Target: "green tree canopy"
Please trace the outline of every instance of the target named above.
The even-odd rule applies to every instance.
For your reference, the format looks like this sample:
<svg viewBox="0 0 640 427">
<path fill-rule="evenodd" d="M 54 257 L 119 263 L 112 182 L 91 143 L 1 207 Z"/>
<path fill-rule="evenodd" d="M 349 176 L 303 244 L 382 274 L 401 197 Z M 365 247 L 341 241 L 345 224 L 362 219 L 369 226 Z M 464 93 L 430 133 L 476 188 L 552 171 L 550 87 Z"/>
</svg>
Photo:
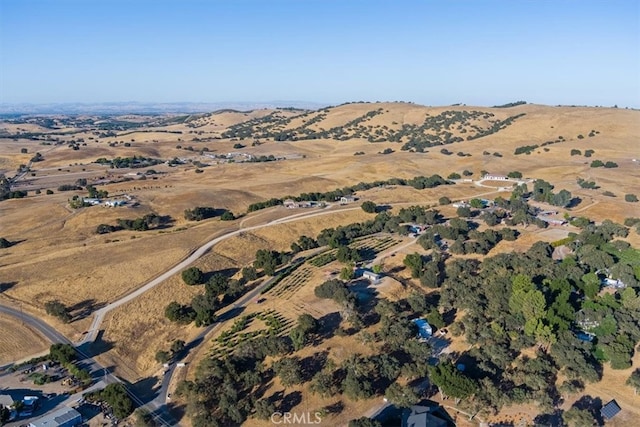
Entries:
<svg viewBox="0 0 640 427">
<path fill-rule="evenodd" d="M 134 408 L 133 402 L 129 396 L 125 387 L 122 383 L 114 383 L 106 386 L 100 393 L 100 397 L 108 403 L 112 407 L 114 415 L 120 419 L 124 419 L 132 413 Z"/>
<path fill-rule="evenodd" d="M 203 273 L 199 268 L 195 267 L 190 267 L 183 271 L 181 275 L 184 282 L 188 285 L 198 285 L 204 283 L 204 277 Z"/>
<path fill-rule="evenodd" d="M 400 408 L 409 408 L 414 405 L 418 403 L 420 399 L 419 395 L 414 391 L 412 387 L 408 386 L 402 386 L 396 382 L 394 382 L 386 389 L 385 396 L 389 402 Z"/>
<path fill-rule="evenodd" d="M 71 362 L 77 358 L 77 353 L 73 346 L 69 344 L 63 344 L 60 343 L 51 345 L 49 354 L 51 359 L 58 362 L 63 365 L 65 365 Z"/>
<path fill-rule="evenodd" d="M 361 206 L 364 212 L 369 213 L 376 213 L 377 209 L 377 205 L 374 202 L 370 201 L 364 201 Z"/>
<path fill-rule="evenodd" d="M 471 396 L 478 390 L 478 386 L 475 381 L 467 377 L 457 369 L 452 363 L 443 361 L 435 366 L 429 366 L 429 378 L 439 389 L 444 394 L 448 396 L 453 397 L 458 401 Z"/>
</svg>

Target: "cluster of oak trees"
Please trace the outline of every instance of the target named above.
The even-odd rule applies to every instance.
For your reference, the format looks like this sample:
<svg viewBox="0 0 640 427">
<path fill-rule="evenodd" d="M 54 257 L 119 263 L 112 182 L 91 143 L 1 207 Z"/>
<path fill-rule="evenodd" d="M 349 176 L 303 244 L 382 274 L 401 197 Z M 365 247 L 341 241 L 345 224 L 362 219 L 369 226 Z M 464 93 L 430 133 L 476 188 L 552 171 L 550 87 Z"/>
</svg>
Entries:
<svg viewBox="0 0 640 427">
<path fill-rule="evenodd" d="M 535 400 L 550 414 L 564 398 L 584 389 L 585 383 L 598 381 L 602 374 L 602 364 L 608 362 L 616 370 L 630 367 L 634 349 L 640 340 L 640 298 L 637 293 L 640 275 L 637 251 L 616 237 L 626 237 L 628 229 L 609 220 L 598 226 L 590 224 L 568 244 L 574 252 L 559 263 L 552 258 L 553 247 L 543 242 L 536 243 L 524 254 L 500 254 L 483 260 L 455 259 L 447 264 L 441 290 L 441 310 L 465 313 L 451 328 L 452 332 L 464 335 L 473 348 L 459 357 L 467 366 L 465 372 L 480 385 L 473 399 L 466 403 L 473 409 L 489 408 L 495 412 L 505 405 Z M 605 275 L 623 281 L 628 287 L 613 294 L 600 292 L 601 280 Z M 592 341 L 578 339 L 580 332 L 592 333 Z M 534 357 L 522 355 L 523 351 L 533 347 L 536 351 Z M 558 377 L 567 378 L 558 384 Z"/>
<path fill-rule="evenodd" d="M 364 191 L 372 188 L 390 185 L 406 186 L 410 186 L 417 189 L 433 188 L 442 185 L 450 184 L 438 174 L 430 176 L 417 176 L 411 179 L 395 178 L 384 180 L 369 182 L 362 182 L 352 186 L 341 188 L 326 192 L 322 192 L 302 193 L 297 196 L 290 196 L 282 198 L 274 198 L 264 201 L 251 204 L 248 208 L 248 212 L 259 210 L 278 205 L 282 205 L 284 200 L 289 198 L 296 201 L 321 201 L 334 202 L 342 197 L 351 195 L 357 191 Z"/>
<path fill-rule="evenodd" d="M 409 254 L 403 262 L 422 286 L 437 289 L 427 297 L 418 291 L 399 301 L 378 300 L 362 303 L 344 281 L 333 279 L 316 287 L 316 297 L 333 299 L 340 306 L 338 326 L 326 319 L 302 318 L 288 336 L 258 337 L 239 344 L 227 359 L 207 359 L 201 365 L 195 380 L 181 384 L 180 391 L 186 397 L 194 426 L 230 425 L 243 422 L 247 417 L 267 418 L 274 410 L 286 411 L 298 403 L 295 393 L 266 396 L 264 385 L 277 377 L 284 387 L 307 384 L 310 392 L 325 396 L 341 395 L 354 400 L 383 395 L 400 406 L 411 406 L 419 397 L 407 383 L 426 377 L 445 396 L 450 397 L 471 412 L 495 412 L 510 404 L 536 401 L 547 415 L 553 413 L 564 399 L 583 390 L 586 383 L 600 381 L 604 362 L 616 369 L 628 368 L 640 337 L 640 254 L 622 239 L 630 232 L 627 227 L 607 220 L 598 226 L 587 220 L 580 233 L 572 233 L 564 242 L 572 252 L 560 262 L 552 258 L 553 246 L 537 241 L 526 253 L 504 253 L 481 260 L 451 256 L 458 253 L 487 253 L 500 239 L 515 240 L 518 232 L 509 228 L 477 230 L 478 223 L 462 218 L 451 218 L 447 223 L 437 210 L 414 206 L 400 210 L 397 216 L 383 211 L 368 221 L 322 230 L 316 239 L 304 236 L 292 245 L 293 252 L 327 245 L 340 251 L 344 263 L 359 254 L 348 246 L 356 238 L 379 232 L 408 233 L 406 222 L 431 225 L 419 240 L 429 255 Z M 431 348 L 416 338 L 416 328 L 411 319 L 424 316 L 436 328 L 447 326 L 454 335 L 463 335 L 472 349 L 441 358 L 438 365 L 430 366 Z M 536 223 L 535 212 L 524 199 L 525 195 L 545 202 L 558 197 L 564 204 L 568 195 L 551 193 L 553 187 L 542 182 L 530 193 L 521 185 L 510 200 L 496 199 L 495 208 L 510 212 L 498 218 L 507 225 Z M 377 351 L 371 356 L 355 354 L 339 364 L 322 353 L 302 359 L 293 352 L 337 334 L 350 336 L 372 344 Z M 293 254 L 264 250 L 257 252 L 252 272 L 269 274 L 290 260 Z M 597 418 L 597 413 L 573 407 L 565 413 L 566 422 Z M 611 292 L 600 292 L 604 277 L 622 281 L 627 288 Z M 630 386 L 638 388 L 640 375 L 636 371 L 629 379 Z M 640 221 L 630 218 L 627 225 L 636 226 Z M 367 327 L 377 325 L 375 334 Z M 590 341 L 579 337 L 589 335 Z"/>
<path fill-rule="evenodd" d="M 300 316 L 297 326 L 286 336 L 261 336 L 238 344 L 231 355 L 224 359 L 207 359 L 199 366 L 195 381 L 182 382 L 178 391 L 187 398 L 187 410 L 194 426 L 211 426 L 234 425 L 241 423 L 248 417 L 267 419 L 276 411 L 288 411 L 300 401 L 297 392 L 286 393 L 286 389 L 293 386 L 306 385 L 311 393 L 326 397 L 341 394 L 352 400 L 366 399 L 378 395 L 386 395 L 394 403 L 410 406 L 419 400 L 418 394 L 405 384 L 407 380 L 416 380 L 427 375 L 427 361 L 431 352 L 428 345 L 418 340 L 416 327 L 409 319 L 433 308 L 424 295 L 415 293 L 408 299 L 397 302 L 375 301 L 373 306 L 361 306 L 343 281 L 333 280 L 318 286 L 316 292 L 319 296 L 333 298 L 344 309 L 349 307 L 350 315 L 337 323 L 349 322 L 350 328 L 338 327 L 331 314 L 319 320 L 307 315 Z M 304 358 L 297 356 L 294 351 L 310 344 L 316 345 L 337 333 L 348 335 L 359 334 L 378 348 L 380 353 L 370 356 L 355 353 L 340 364 L 330 358 L 326 351 Z M 277 392 L 266 396 L 264 386 L 276 378 L 285 388 L 285 393 Z M 362 329 L 375 324 L 381 325 L 376 333 L 368 333 Z M 449 385 L 449 380 L 442 382 Z"/>
</svg>

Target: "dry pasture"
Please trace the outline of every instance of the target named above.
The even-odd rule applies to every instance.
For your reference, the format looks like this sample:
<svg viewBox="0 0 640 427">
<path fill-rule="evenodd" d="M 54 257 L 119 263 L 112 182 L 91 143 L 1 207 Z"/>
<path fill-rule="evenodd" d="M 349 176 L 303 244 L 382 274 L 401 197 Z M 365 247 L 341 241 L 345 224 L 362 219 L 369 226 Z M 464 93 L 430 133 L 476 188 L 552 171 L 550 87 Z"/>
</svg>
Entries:
<svg viewBox="0 0 640 427">
<path fill-rule="evenodd" d="M 34 330 L 29 326 L 22 323 L 11 316 L 0 314 L 0 329 L 3 333 L 0 333 L 0 365 L 22 359 L 46 350 L 49 348 L 49 342 L 38 332 Z"/>
</svg>

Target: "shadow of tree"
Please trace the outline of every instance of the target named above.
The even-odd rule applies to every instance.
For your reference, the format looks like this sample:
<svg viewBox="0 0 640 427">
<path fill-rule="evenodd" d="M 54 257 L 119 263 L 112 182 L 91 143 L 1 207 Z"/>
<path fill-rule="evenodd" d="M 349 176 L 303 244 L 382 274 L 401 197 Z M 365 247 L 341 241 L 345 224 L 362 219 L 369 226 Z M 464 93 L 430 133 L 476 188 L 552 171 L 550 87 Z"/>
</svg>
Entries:
<svg viewBox="0 0 640 427">
<path fill-rule="evenodd" d="M 66 308 L 72 317 L 72 321 L 80 320 L 90 315 L 95 311 L 103 307 L 107 304 L 103 302 L 97 303 L 95 299 L 86 299 Z"/>
<path fill-rule="evenodd" d="M 323 340 L 329 339 L 334 336 L 336 331 L 340 325 L 342 321 L 342 317 L 339 312 L 333 312 L 325 315 L 318 319 L 318 325 L 319 323 L 318 331 L 316 335 L 316 339 L 313 344 L 317 345 Z"/>
<path fill-rule="evenodd" d="M 307 357 L 301 360 L 302 374 L 302 378 L 303 382 L 310 381 L 316 373 L 320 372 L 323 368 L 327 360 L 328 354 L 326 350 Z"/>
<path fill-rule="evenodd" d="M 137 397 L 145 404 L 151 401 L 157 397 L 159 389 L 160 389 L 161 383 L 157 377 L 147 377 L 139 380 L 134 383 L 129 383 L 128 385 L 135 395 Z"/>
<path fill-rule="evenodd" d="M 18 284 L 17 280 L 12 282 L 1 282 L 0 285 L 0 293 L 4 292 L 9 290 Z"/>
<path fill-rule="evenodd" d="M 91 342 L 87 342 L 76 348 L 81 356 L 85 356 L 94 357 L 106 352 L 114 348 L 114 344 L 110 341 L 104 340 L 104 330 L 101 330 L 97 335 L 95 341 Z"/>
<path fill-rule="evenodd" d="M 604 421 L 600 412 L 603 405 L 602 401 L 600 397 L 593 397 L 589 395 L 584 395 L 573 404 L 573 407 L 580 409 L 589 411 L 597 421 L 598 425 L 604 425 Z"/>
<path fill-rule="evenodd" d="M 186 415 L 186 405 L 178 404 L 172 402 L 165 406 L 167 414 L 173 419 L 178 420 L 183 419 Z M 158 410 L 154 412 L 160 412 L 160 408 Z"/>
<path fill-rule="evenodd" d="M 327 413 L 332 414 L 337 414 L 341 413 L 344 409 L 344 405 L 342 401 L 338 401 L 334 403 L 329 405 L 328 405 L 323 408 Z"/>
<path fill-rule="evenodd" d="M 282 398 L 279 403 L 278 408 L 281 412 L 290 412 L 295 406 L 299 405 L 302 401 L 302 395 L 300 391 L 293 391 Z"/>
<path fill-rule="evenodd" d="M 537 415 L 534 419 L 534 425 L 539 426 L 560 426 L 564 425 L 562 418 L 562 414 L 565 412 L 561 409 L 556 409 L 550 413 L 546 413 Z"/>
<path fill-rule="evenodd" d="M 213 276 L 217 275 L 221 275 L 226 277 L 229 278 L 231 277 L 239 271 L 239 268 L 231 267 L 233 268 L 226 268 L 224 269 L 207 272 L 206 271 L 203 275 L 204 284 L 205 283 L 210 280 Z"/>
</svg>

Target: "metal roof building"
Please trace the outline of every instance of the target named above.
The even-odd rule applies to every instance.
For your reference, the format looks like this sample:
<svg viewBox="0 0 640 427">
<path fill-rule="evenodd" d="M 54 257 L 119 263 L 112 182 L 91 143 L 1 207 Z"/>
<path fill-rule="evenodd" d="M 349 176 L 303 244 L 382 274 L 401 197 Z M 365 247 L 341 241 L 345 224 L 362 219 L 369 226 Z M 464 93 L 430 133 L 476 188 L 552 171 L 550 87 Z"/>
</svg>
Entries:
<svg viewBox="0 0 640 427">
<path fill-rule="evenodd" d="M 418 326 L 418 334 L 420 339 L 425 339 L 425 340 L 431 337 L 433 332 L 432 328 L 427 321 L 428 320 L 422 319 L 415 319 L 411 321 Z"/>
<path fill-rule="evenodd" d="M 604 405 L 601 410 L 601 414 L 604 419 L 607 420 L 611 419 L 621 411 L 620 407 L 615 400 L 611 400 L 611 401 Z"/>
<path fill-rule="evenodd" d="M 82 423 L 82 416 L 78 411 L 72 408 L 65 407 L 59 409 L 31 422 L 28 427 L 73 427 Z"/>
</svg>

